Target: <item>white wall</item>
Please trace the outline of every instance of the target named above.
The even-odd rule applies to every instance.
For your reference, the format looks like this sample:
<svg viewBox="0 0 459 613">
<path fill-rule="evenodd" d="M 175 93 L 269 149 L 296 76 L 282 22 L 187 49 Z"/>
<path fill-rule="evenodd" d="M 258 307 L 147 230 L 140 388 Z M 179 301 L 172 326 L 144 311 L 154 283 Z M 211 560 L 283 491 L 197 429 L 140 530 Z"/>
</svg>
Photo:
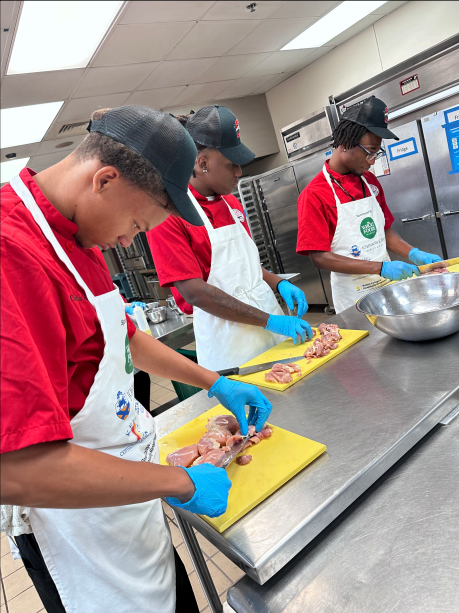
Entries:
<svg viewBox="0 0 459 613">
<path fill-rule="evenodd" d="M 261 173 L 286 163 L 287 159 L 280 135 L 281 128 L 328 104 L 328 95 L 337 95 L 435 45 L 459 32 L 459 1 L 412 1 L 403 5 L 374 24 L 317 60 L 290 78 L 266 93 L 268 105 L 279 146 L 279 153 L 257 163 L 257 172 Z"/>
</svg>

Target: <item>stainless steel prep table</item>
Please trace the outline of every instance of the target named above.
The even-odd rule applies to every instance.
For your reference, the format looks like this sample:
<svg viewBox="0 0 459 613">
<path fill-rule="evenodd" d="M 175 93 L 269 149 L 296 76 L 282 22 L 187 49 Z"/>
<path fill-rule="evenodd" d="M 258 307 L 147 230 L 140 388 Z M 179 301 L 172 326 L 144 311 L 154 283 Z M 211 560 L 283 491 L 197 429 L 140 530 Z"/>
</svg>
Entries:
<svg viewBox="0 0 459 613">
<path fill-rule="evenodd" d="M 258 583 L 263 584 L 281 569 L 441 420 L 459 401 L 459 377 L 453 375 L 459 361 L 459 334 L 432 342 L 410 343 L 394 339 L 375 329 L 364 316 L 352 308 L 329 320 L 347 329 L 368 329 L 370 335 L 284 392 L 262 389 L 273 405 L 271 423 L 327 445 L 327 452 L 249 513 L 220 535 L 198 516 L 180 510 L 181 517 L 191 524 Z M 201 392 L 156 418 L 159 438 L 163 436 L 217 404 L 216 399 L 208 399 L 206 392 Z"/>
<path fill-rule="evenodd" d="M 228 603 L 239 613 L 303 613 L 307 611 L 325 613 L 429 613 L 437 612 L 452 613 L 459 611 L 459 416 L 448 426 L 437 426 L 343 514 L 275 576 L 262 587 L 246 576 L 228 591 Z"/>
</svg>

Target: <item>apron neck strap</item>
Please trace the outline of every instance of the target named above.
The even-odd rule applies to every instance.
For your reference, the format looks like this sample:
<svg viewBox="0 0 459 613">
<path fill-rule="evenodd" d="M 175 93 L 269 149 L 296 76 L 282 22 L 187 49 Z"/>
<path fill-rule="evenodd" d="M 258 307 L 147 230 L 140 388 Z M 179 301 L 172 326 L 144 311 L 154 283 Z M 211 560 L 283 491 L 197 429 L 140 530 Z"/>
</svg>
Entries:
<svg viewBox="0 0 459 613">
<path fill-rule="evenodd" d="M 324 175 L 326 180 L 331 188 L 333 193 L 335 197 L 336 204 L 340 206 L 341 203 L 337 195 L 330 177 L 330 175 L 326 164 L 324 163 L 323 169 L 322 171 Z"/>
<path fill-rule="evenodd" d="M 62 262 L 73 274 L 77 282 L 85 292 L 90 303 L 94 304 L 94 296 L 59 243 L 40 208 L 38 206 L 34 198 L 29 190 L 19 175 L 10 180 L 10 185 L 16 193 L 21 199 L 25 206 L 29 211 L 45 237 L 53 247 L 58 257 Z"/>
<path fill-rule="evenodd" d="M 198 202 L 190 190 L 189 188 L 188 191 L 188 195 L 196 210 L 203 221 L 207 231 L 209 232 L 213 232 L 213 228 L 208 218 L 203 209 Z"/>
<path fill-rule="evenodd" d="M 234 211 L 230 205 L 228 203 L 222 195 L 221 197 L 223 201 L 224 201 L 227 206 L 232 217 L 236 224 L 241 224 L 240 220 L 239 219 L 234 212 Z"/>
</svg>

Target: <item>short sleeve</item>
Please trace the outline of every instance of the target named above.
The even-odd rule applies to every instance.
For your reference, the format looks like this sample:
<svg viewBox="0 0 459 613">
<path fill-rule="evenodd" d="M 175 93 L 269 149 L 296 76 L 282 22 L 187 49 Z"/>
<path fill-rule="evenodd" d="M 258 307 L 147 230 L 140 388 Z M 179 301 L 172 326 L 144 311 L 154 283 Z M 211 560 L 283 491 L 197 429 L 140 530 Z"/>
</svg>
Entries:
<svg viewBox="0 0 459 613">
<path fill-rule="evenodd" d="M 392 225 L 394 221 L 394 217 L 388 206 L 386 202 L 385 195 L 382 187 L 379 183 L 379 188 L 380 192 L 377 198 L 383 212 L 385 219 L 385 230 L 389 229 Z"/>
<path fill-rule="evenodd" d="M 331 251 L 329 227 L 325 206 L 317 195 L 307 188 L 300 194 L 298 201 L 298 226 L 297 253 L 304 255 L 308 255 L 309 251 Z"/>
<path fill-rule="evenodd" d="M 175 282 L 195 278 L 203 278 L 203 274 L 197 258 L 192 248 L 190 239 L 185 229 L 180 221 L 170 216 L 166 221 L 148 232 L 147 237 L 155 264 L 160 284 L 163 287 L 171 287 Z"/>
<path fill-rule="evenodd" d="M 1 333 L 1 429 L 2 453 L 17 450 L 34 444 L 73 438 L 68 407 L 68 394 L 66 361 L 66 331 L 62 321 L 62 312 L 57 294 L 49 278 L 28 252 L 13 244 L 8 244 L 6 252 L 2 241 L 1 286 L 2 290 L 1 313 L 2 320 Z M 27 278 L 27 292 L 19 292 L 16 279 Z"/>
</svg>

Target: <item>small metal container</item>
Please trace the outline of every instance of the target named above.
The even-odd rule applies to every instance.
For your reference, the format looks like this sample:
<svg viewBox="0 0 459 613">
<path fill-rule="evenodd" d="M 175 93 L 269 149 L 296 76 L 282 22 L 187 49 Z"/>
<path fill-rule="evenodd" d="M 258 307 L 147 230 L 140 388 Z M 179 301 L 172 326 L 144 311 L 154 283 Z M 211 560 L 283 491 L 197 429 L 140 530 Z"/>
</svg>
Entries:
<svg viewBox="0 0 459 613">
<path fill-rule="evenodd" d="M 147 303 L 143 310 L 146 312 L 151 311 L 151 310 L 159 307 L 159 302 L 149 302 L 151 303 Z"/>
<path fill-rule="evenodd" d="M 459 273 L 440 274 L 423 276 L 388 285 L 374 291 L 359 299 L 356 305 L 357 310 L 365 315 L 375 327 L 387 334 L 396 338 L 409 341 L 425 341 L 444 337 L 459 331 Z"/>
<path fill-rule="evenodd" d="M 167 307 L 157 307 L 159 308 L 154 308 L 147 312 L 148 317 L 152 323 L 157 324 L 163 322 L 167 319 Z"/>
</svg>

